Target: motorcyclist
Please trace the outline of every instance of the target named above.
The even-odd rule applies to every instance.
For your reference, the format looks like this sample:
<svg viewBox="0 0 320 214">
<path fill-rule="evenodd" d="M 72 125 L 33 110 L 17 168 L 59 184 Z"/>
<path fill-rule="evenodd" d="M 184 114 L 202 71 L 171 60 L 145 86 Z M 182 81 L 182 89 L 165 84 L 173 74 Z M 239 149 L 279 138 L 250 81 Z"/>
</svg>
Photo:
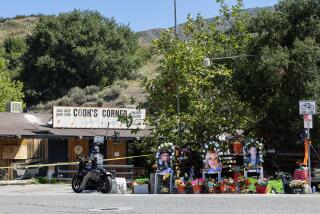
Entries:
<svg viewBox="0 0 320 214">
<path fill-rule="evenodd" d="M 84 177 L 80 187 L 81 190 L 84 190 L 88 181 L 93 175 L 93 173 L 96 173 L 98 169 L 98 171 L 102 171 L 106 170 L 103 167 L 103 157 L 101 153 L 100 154 L 100 149 L 99 147 L 100 143 L 95 142 L 91 144 L 89 160 L 91 161 L 91 166 L 88 167 L 88 171 L 86 175 Z"/>
</svg>

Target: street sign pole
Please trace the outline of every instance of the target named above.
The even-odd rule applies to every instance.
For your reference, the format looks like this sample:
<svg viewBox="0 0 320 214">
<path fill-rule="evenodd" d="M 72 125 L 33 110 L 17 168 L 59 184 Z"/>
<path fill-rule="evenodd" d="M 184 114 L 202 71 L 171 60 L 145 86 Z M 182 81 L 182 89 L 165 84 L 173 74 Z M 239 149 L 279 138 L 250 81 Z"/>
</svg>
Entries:
<svg viewBox="0 0 320 214">
<path fill-rule="evenodd" d="M 308 149 L 308 181 L 310 188 L 312 188 L 311 185 L 311 159 L 310 148 L 311 150 L 310 145 L 311 141 L 310 136 L 310 130 L 308 127 L 307 131 Z"/>
<path fill-rule="evenodd" d="M 317 113 L 317 108 L 316 101 L 312 100 L 302 100 L 300 101 L 299 102 L 299 113 L 300 115 L 304 115 L 304 128 L 307 129 L 307 133 L 308 151 L 308 183 L 311 189 L 312 182 L 311 171 L 311 155 L 310 153 L 311 145 L 310 128 L 313 128 L 313 115 L 316 115 Z"/>
</svg>

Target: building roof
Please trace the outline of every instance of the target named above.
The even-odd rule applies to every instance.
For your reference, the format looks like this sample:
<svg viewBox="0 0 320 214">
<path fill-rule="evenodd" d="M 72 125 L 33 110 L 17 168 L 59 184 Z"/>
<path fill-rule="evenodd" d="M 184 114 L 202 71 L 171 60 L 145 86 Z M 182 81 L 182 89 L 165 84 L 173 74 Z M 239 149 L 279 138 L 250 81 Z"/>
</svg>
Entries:
<svg viewBox="0 0 320 214">
<path fill-rule="evenodd" d="M 51 123 L 49 122 L 53 116 L 51 114 L 33 113 L 16 113 L 0 112 L 0 136 L 25 137 L 88 137 L 92 137 L 100 135 L 107 136 L 113 136 L 115 131 L 119 133 L 118 137 L 133 138 L 141 138 L 146 137 L 150 134 L 150 130 L 140 130 L 136 133 L 132 132 L 135 130 L 121 129 L 80 129 L 58 128 L 53 128 Z"/>
</svg>

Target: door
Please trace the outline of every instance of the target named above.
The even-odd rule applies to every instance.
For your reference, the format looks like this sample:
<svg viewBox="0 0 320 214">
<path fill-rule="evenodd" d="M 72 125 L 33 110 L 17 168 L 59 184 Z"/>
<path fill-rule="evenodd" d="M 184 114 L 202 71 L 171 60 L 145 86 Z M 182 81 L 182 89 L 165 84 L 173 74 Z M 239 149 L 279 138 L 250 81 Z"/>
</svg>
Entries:
<svg viewBox="0 0 320 214">
<path fill-rule="evenodd" d="M 122 140 L 114 142 L 115 141 L 110 140 L 108 142 L 107 140 L 106 152 L 105 152 L 107 155 L 107 159 L 111 159 L 116 158 L 126 157 L 127 154 L 126 153 L 127 147 L 126 149 L 127 144 L 126 140 Z M 108 161 L 107 164 L 110 165 L 125 165 L 126 163 L 126 159 L 122 159 L 120 160 L 116 160 Z"/>
</svg>

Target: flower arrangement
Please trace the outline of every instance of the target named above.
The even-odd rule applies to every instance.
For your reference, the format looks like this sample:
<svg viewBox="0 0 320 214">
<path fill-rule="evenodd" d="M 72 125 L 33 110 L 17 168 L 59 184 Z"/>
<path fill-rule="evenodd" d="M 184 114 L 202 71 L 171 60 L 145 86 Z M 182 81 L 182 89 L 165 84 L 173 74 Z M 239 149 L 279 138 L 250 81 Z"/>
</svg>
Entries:
<svg viewBox="0 0 320 214">
<path fill-rule="evenodd" d="M 223 193 L 232 193 L 236 192 L 236 182 L 231 178 L 227 178 L 229 179 L 223 179 L 221 183 L 220 190 Z"/>
<path fill-rule="evenodd" d="M 133 185 L 138 185 L 149 184 L 149 179 L 147 178 L 139 178 L 141 179 L 136 179 L 133 181 Z"/>
<path fill-rule="evenodd" d="M 239 178 L 239 177 L 243 176 L 241 174 L 241 168 L 238 166 L 234 166 L 236 167 L 232 167 L 233 177 L 233 178 L 236 182 Z"/>
<path fill-rule="evenodd" d="M 233 142 L 233 152 L 236 154 L 242 154 L 243 152 L 243 148 L 242 143 L 238 140 L 237 140 Z"/>
<path fill-rule="evenodd" d="M 237 190 L 241 193 L 248 193 L 248 190 L 250 183 L 248 179 L 242 176 L 240 177 L 238 177 L 238 179 L 236 181 L 237 184 L 236 184 L 239 189 Z"/>
<path fill-rule="evenodd" d="M 210 179 L 205 180 L 205 186 L 208 193 L 216 193 L 219 188 L 220 184 L 215 182 L 214 180 L 210 178 Z"/>
<path fill-rule="evenodd" d="M 296 189 L 303 189 L 306 184 L 306 181 L 304 180 L 292 180 L 289 185 L 291 187 L 289 188 Z"/>
<path fill-rule="evenodd" d="M 185 189 L 186 183 L 182 177 L 181 179 L 179 179 L 175 180 L 175 184 L 177 188 L 177 190 L 179 194 L 183 194 L 185 193 Z"/>
<path fill-rule="evenodd" d="M 185 185 L 185 181 L 181 179 L 177 179 L 176 181 L 175 179 L 175 183 L 177 187 L 184 187 Z"/>
<path fill-rule="evenodd" d="M 203 178 L 199 178 L 199 179 L 192 180 L 190 181 L 193 191 L 193 193 L 197 193 L 198 194 L 202 192 L 202 188 L 205 181 Z"/>
<path fill-rule="evenodd" d="M 256 184 L 262 186 L 267 186 L 268 185 L 268 181 L 265 177 L 263 180 L 259 179 Z"/>
</svg>

